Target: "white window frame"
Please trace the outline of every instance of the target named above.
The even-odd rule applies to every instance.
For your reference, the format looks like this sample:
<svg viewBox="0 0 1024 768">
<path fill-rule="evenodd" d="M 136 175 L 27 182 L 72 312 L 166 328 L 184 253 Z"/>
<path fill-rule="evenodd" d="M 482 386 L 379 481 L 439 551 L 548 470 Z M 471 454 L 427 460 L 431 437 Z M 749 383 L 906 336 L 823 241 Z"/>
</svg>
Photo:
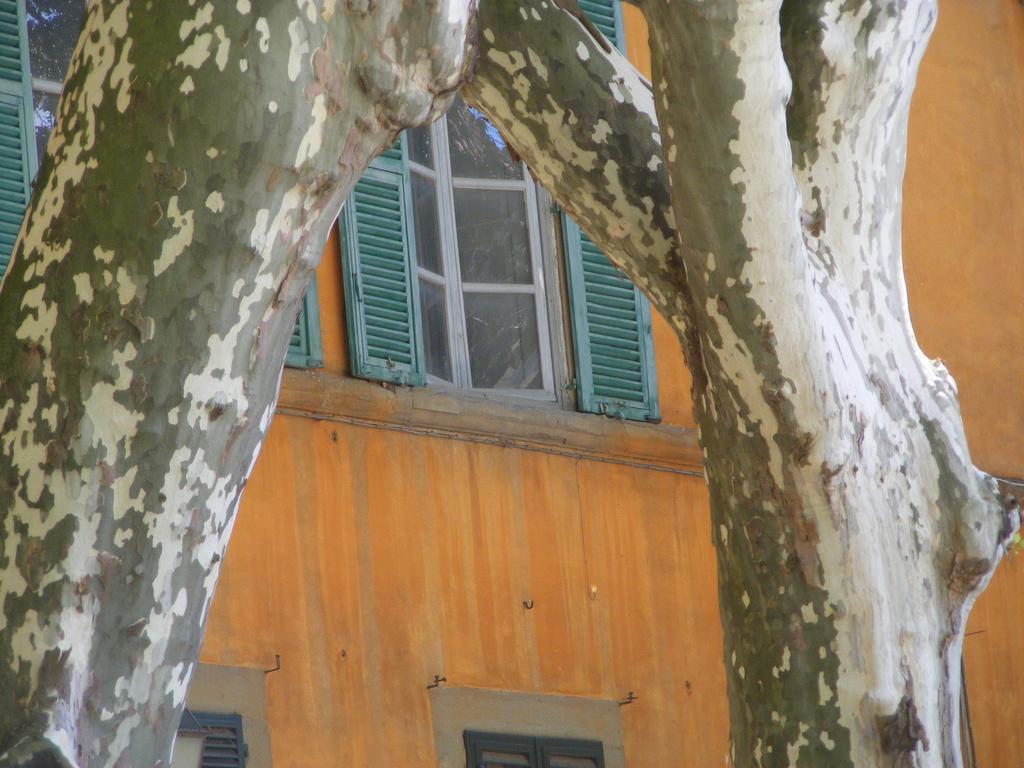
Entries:
<svg viewBox="0 0 1024 768">
<path fill-rule="evenodd" d="M 556 293 L 557 271 L 551 247 L 545 247 L 540 215 L 541 193 L 525 165 L 521 163 L 522 179 L 485 179 L 454 177 L 451 168 L 447 121 L 446 115 L 428 127 L 434 170 L 408 157 L 409 171 L 434 182 L 442 262 L 445 275 L 439 276 L 422 266 L 417 267 L 418 279 L 444 287 L 446 318 L 453 382 L 426 373 L 428 386 L 468 392 L 486 398 L 517 398 L 553 403 L 561 400 L 561 376 L 556 374 L 555 351 L 561 349 L 560 334 L 553 332 L 551 296 Z M 472 386 L 463 292 L 510 293 L 534 296 L 537 322 L 542 384 L 540 389 L 477 388 Z M 525 195 L 529 246 L 533 280 L 532 284 L 488 283 L 466 283 L 462 281 L 455 220 L 454 193 L 456 189 L 507 190 L 521 191 Z"/>
</svg>

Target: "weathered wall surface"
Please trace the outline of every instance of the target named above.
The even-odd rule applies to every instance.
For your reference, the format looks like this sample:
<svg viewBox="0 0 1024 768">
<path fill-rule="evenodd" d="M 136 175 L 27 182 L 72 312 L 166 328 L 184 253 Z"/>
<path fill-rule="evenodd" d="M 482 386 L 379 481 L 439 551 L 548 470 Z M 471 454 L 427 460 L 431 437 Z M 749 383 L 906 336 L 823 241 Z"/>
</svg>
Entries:
<svg viewBox="0 0 1024 768">
<path fill-rule="evenodd" d="M 274 766 L 436 765 L 427 682 L 444 674 L 450 684 L 615 699 L 634 689 L 641 699 L 620 711 L 629 768 L 667 765 L 722 766 L 726 749 L 727 727 L 713 560 L 703 481 L 675 473 L 402 431 L 278 415 L 246 495 L 211 616 L 203 661 L 262 669 L 282 655 L 282 669 L 265 677 Z M 942 0 L 939 26 L 925 59 L 912 117 L 905 218 L 907 276 L 915 327 L 925 351 L 944 360 L 957 378 L 976 463 L 1007 477 L 1024 477 L 1024 321 L 1024 216 L 1024 11 L 1015 0 Z M 965 652 L 979 762 L 987 768 L 1018 766 L 1024 745 L 1024 555 L 1006 561 L 973 614 Z M 325 369 L 337 375 L 347 372 L 337 245 L 332 239 L 318 273 Z M 664 423 L 690 427 L 689 379 L 668 324 L 655 317 L 655 343 Z M 646 34 L 638 12 L 625 8 L 630 56 L 647 68 Z"/>
<path fill-rule="evenodd" d="M 962 408 L 975 463 L 992 473 L 1024 478 L 1024 322 L 1019 309 L 1024 305 L 1024 74 L 1024 8 L 1015 0 L 948 0 L 940 4 L 939 22 L 923 64 L 912 110 L 905 197 L 906 272 L 913 322 L 924 351 L 945 361 L 958 383 Z"/>
<path fill-rule="evenodd" d="M 275 767 L 396 765 L 434 767 L 434 740 L 427 687 L 435 674 L 447 676 L 448 684 L 617 699 L 633 689 L 641 698 L 621 711 L 625 750 L 630 766 L 662 766 L 666 755 L 690 755 L 694 766 L 720 766 L 726 749 L 726 714 L 712 551 L 703 480 L 684 475 L 448 439 L 292 417 L 278 417 L 251 483 L 219 589 L 203 651 L 204 662 L 267 668 L 280 653 L 283 668 L 267 676 L 267 705 Z"/>
</svg>

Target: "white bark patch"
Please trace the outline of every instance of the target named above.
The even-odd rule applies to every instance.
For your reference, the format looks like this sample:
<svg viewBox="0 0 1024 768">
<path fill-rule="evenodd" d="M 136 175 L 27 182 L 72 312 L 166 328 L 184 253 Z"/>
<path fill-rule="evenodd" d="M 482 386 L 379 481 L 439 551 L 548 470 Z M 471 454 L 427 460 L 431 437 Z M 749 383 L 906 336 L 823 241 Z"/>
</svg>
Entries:
<svg viewBox="0 0 1024 768">
<path fill-rule="evenodd" d="M 179 211 L 178 196 L 173 196 L 168 203 L 167 214 L 176 232 L 162 244 L 160 256 L 154 263 L 154 276 L 158 276 L 168 269 L 192 242 L 194 232 L 193 211 Z"/>
<path fill-rule="evenodd" d="M 578 45 L 576 50 L 578 58 L 582 61 L 588 61 L 590 57 L 590 53 L 588 47 L 581 41 Z"/>
<path fill-rule="evenodd" d="M 328 115 L 324 94 L 318 94 L 315 98 L 311 112 L 313 119 L 299 146 L 295 161 L 295 166 L 301 166 L 306 162 L 313 159 L 320 150 L 322 143 Z"/>
<path fill-rule="evenodd" d="M 531 65 L 541 78 L 546 81 L 548 80 L 548 70 L 542 58 L 532 49 L 527 49 L 527 56 Z"/>
<path fill-rule="evenodd" d="M 228 62 L 231 43 L 230 39 L 226 35 L 223 25 L 219 25 L 215 28 L 215 32 L 217 39 L 217 48 L 215 56 L 215 63 L 219 70 L 223 72 L 226 68 Z"/>
<path fill-rule="evenodd" d="M 132 47 L 133 41 L 127 40 L 123 46 L 117 63 L 111 71 L 110 80 L 111 86 L 117 90 L 116 108 L 121 113 L 126 112 L 131 102 L 131 76 L 134 68 L 128 59 Z"/>
<path fill-rule="evenodd" d="M 25 292 L 22 304 L 22 309 L 35 308 L 35 316 L 29 315 L 22 323 L 16 332 L 16 337 L 22 340 L 31 341 L 42 346 L 47 349 L 51 348 L 51 337 L 57 321 L 58 311 L 55 303 L 45 301 L 45 284 L 38 284 Z"/>
<path fill-rule="evenodd" d="M 213 4 L 209 2 L 199 8 L 194 18 L 183 21 L 179 29 L 179 40 L 184 41 L 195 32 L 212 22 L 214 12 L 214 8 Z"/>
<path fill-rule="evenodd" d="M 224 200 L 222 194 L 218 191 L 212 191 L 207 197 L 205 204 L 209 210 L 215 213 L 221 213 L 224 209 Z"/>
<path fill-rule="evenodd" d="M 825 706 L 828 702 L 832 700 L 834 694 L 827 684 L 825 679 L 824 672 L 819 672 L 818 679 L 819 702 L 819 706 Z"/>
<path fill-rule="evenodd" d="M 787 754 L 789 765 L 795 768 L 798 763 L 799 754 L 801 748 L 809 743 L 806 738 L 806 734 L 809 729 L 806 723 L 798 723 L 799 733 L 797 740 L 787 746 Z"/>
<path fill-rule="evenodd" d="M 288 30 L 290 41 L 290 46 L 287 69 L 287 73 L 290 81 L 295 82 L 300 74 L 304 57 L 308 55 L 310 49 L 307 29 L 301 18 L 295 18 L 288 24 Z"/>
<path fill-rule="evenodd" d="M 591 138 L 598 143 L 603 143 L 612 135 L 612 131 L 611 127 L 607 121 L 602 119 L 597 122 L 594 128 Z"/>
<path fill-rule="evenodd" d="M 298 0 L 298 6 L 300 10 L 305 10 L 306 19 L 311 23 L 316 23 L 318 15 L 318 4 L 317 0 Z"/>
<path fill-rule="evenodd" d="M 210 33 L 202 33 L 196 37 L 192 43 L 176 58 L 175 63 L 186 68 L 199 69 L 211 55 L 211 46 L 214 36 Z"/>
<path fill-rule="evenodd" d="M 74 276 L 73 280 L 79 301 L 84 304 L 92 303 L 94 294 L 91 283 L 91 276 L 87 273 L 79 273 Z"/>
<path fill-rule="evenodd" d="M 256 25 L 256 29 L 259 35 L 258 45 L 260 52 L 265 54 L 269 51 L 270 37 L 270 28 L 266 18 L 261 16 L 257 21 Z"/>
</svg>

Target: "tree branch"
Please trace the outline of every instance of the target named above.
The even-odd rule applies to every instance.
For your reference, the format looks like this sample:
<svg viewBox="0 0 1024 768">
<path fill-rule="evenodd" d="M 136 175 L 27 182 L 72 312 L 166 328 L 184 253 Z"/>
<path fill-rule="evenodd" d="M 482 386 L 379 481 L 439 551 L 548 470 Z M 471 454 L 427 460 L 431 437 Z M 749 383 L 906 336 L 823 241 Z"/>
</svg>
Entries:
<svg viewBox="0 0 1024 768">
<path fill-rule="evenodd" d="M 483 0 L 479 12 L 477 65 L 472 79 L 461 87 L 466 100 L 484 112 L 562 208 L 566 210 L 596 244 L 649 295 L 656 307 L 681 334 L 688 324 L 686 277 L 667 185 L 667 178 L 651 88 L 624 56 L 582 23 L 582 13 L 544 0 L 523 0 L 513 3 L 496 0 Z"/>
</svg>

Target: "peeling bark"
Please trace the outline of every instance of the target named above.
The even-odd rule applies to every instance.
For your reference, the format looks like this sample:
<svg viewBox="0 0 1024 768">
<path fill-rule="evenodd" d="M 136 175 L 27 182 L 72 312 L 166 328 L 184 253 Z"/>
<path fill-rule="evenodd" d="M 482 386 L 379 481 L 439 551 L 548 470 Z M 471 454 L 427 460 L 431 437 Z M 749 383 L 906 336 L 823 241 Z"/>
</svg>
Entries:
<svg viewBox="0 0 1024 768">
<path fill-rule="evenodd" d="M 656 121 L 649 107 L 650 92 L 618 54 L 605 50 L 573 16 L 543 0 L 520 0 L 517 6 L 483 0 L 480 23 L 480 60 L 465 95 L 489 115 L 538 178 L 614 261 L 631 275 L 678 331 L 693 373 L 695 412 L 701 431 L 715 532 L 735 765 L 958 766 L 959 660 L 967 612 L 995 568 L 1019 519 L 1019 508 L 970 462 L 953 381 L 943 366 L 920 353 L 910 324 L 902 272 L 900 213 L 908 106 L 917 68 L 937 13 L 933 0 L 821 2 L 766 0 L 638 2 L 651 26 Z"/>
<path fill-rule="evenodd" d="M 570 0 L 484 0 L 479 26 L 480 59 L 465 96 L 484 110 L 561 204 L 650 297 L 680 335 L 691 367 L 714 521 L 735 765 L 957 766 L 959 660 L 966 615 L 1018 525 L 1019 511 L 969 459 L 953 382 L 943 367 L 920 353 L 909 321 L 901 264 L 899 219 L 908 103 L 935 12 L 934 0 L 752 0 L 641 2 L 651 24 L 654 89 L 572 12 Z M 91 4 L 40 178 L 0 300 L 0 765 L 162 765 L 167 757 L 237 503 L 273 411 L 279 373 L 298 303 L 341 201 L 369 160 L 403 128 L 438 116 L 461 79 L 472 1 L 311 0 L 133 7 L 124 0 Z"/>
<path fill-rule="evenodd" d="M 0 766 L 166 766 L 237 504 L 273 413 L 282 363 L 302 296 L 342 201 L 371 158 L 392 143 L 400 130 L 441 115 L 462 77 L 473 0 L 343 2 L 320 0 L 134 4 L 123 0 L 98 0 L 90 4 L 35 192 L 0 293 L 0 735 Z"/>
</svg>

